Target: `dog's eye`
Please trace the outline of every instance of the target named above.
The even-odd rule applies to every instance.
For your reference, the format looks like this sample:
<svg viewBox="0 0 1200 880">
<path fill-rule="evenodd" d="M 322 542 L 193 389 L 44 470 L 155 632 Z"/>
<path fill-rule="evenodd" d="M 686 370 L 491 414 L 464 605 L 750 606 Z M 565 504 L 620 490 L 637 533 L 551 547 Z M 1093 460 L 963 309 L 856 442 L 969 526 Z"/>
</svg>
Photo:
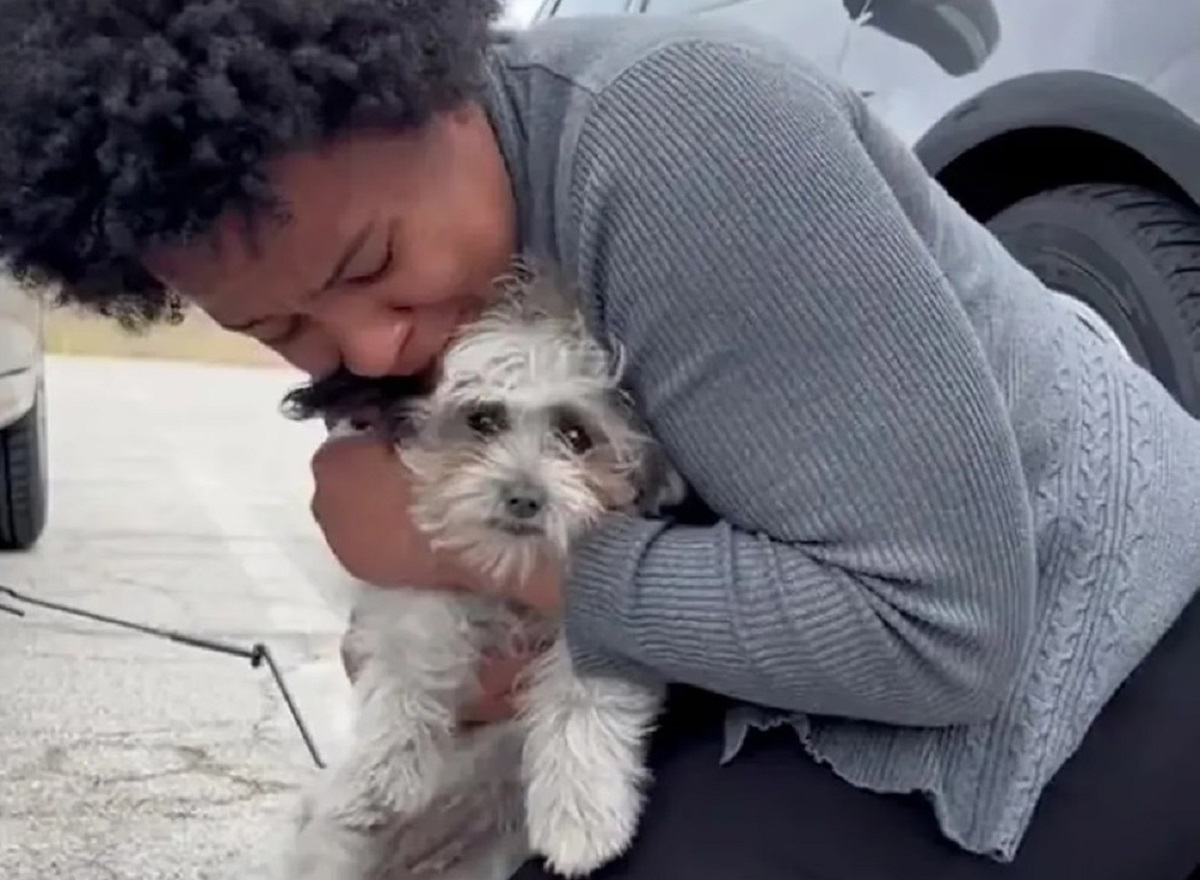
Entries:
<svg viewBox="0 0 1200 880">
<path fill-rule="evenodd" d="M 503 407 L 497 404 L 484 403 L 476 406 L 466 415 L 466 423 L 472 431 L 482 436 L 492 436 L 505 430 L 507 423 L 506 415 Z"/>
<path fill-rule="evenodd" d="M 576 454 L 582 455 L 593 447 L 593 440 L 586 428 L 577 422 L 568 420 L 564 420 L 558 425 L 557 432 L 568 447 Z"/>
</svg>

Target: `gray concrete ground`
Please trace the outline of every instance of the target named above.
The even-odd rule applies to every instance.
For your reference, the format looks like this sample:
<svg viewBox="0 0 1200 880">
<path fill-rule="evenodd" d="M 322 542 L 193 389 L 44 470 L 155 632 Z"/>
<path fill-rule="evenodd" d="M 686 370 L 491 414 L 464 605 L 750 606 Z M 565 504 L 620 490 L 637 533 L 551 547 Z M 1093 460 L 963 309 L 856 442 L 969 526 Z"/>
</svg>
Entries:
<svg viewBox="0 0 1200 880">
<path fill-rule="evenodd" d="M 296 376 L 291 373 L 140 361 L 53 359 L 49 364 L 51 526 L 34 553 L 0 557 L 0 582 L 46 598 L 247 644 L 263 640 L 278 654 L 304 711 L 328 750 L 336 715 L 332 707 L 345 690 L 335 660 L 340 616 L 322 600 L 320 585 L 337 574 L 306 513 L 310 483 L 307 461 L 320 436 L 319 426 L 290 424 L 276 414 L 276 401 Z M 313 766 L 266 673 L 239 661 L 31 608 L 25 621 L 0 614 L 0 877 L 4 880 L 179 880 L 265 877 L 279 829 Z"/>
</svg>

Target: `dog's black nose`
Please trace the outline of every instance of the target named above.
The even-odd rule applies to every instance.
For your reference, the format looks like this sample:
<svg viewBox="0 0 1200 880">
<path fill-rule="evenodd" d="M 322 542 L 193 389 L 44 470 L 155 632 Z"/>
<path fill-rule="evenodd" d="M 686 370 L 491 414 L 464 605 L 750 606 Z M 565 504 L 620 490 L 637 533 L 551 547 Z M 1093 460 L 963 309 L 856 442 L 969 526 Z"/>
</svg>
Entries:
<svg viewBox="0 0 1200 880">
<path fill-rule="evenodd" d="M 526 520 L 535 517 L 543 507 L 545 500 L 544 492 L 535 486 L 523 484 L 509 487 L 506 492 L 504 502 L 507 514 L 515 519 Z"/>
</svg>

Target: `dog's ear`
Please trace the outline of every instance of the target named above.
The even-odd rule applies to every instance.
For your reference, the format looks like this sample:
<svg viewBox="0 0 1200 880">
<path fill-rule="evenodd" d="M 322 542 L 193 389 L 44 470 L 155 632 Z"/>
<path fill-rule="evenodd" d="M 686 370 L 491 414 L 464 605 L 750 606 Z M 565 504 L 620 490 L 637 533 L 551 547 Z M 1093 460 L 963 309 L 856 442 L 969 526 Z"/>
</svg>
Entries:
<svg viewBox="0 0 1200 880">
<path fill-rule="evenodd" d="M 572 321 L 578 318 L 581 301 L 578 291 L 568 280 L 565 274 L 551 262 L 528 256 L 513 257 L 508 272 L 496 279 L 495 285 L 499 298 L 498 306 L 506 315 L 506 320 L 522 323 L 546 320 L 561 320 Z"/>
<path fill-rule="evenodd" d="M 341 367 L 336 371 L 314 380 L 287 393 L 280 404 L 285 417 L 298 421 L 321 417 L 329 425 L 344 421 L 378 427 L 390 438 L 399 439 L 409 433 L 416 402 L 428 393 L 429 380 L 421 377 L 360 377 Z"/>
<path fill-rule="evenodd" d="M 688 494 L 686 483 L 669 459 L 661 446 L 656 442 L 650 441 L 641 462 L 638 475 L 639 493 L 636 503 L 637 509 L 642 515 L 653 518 L 665 515 L 684 502 Z"/>
</svg>

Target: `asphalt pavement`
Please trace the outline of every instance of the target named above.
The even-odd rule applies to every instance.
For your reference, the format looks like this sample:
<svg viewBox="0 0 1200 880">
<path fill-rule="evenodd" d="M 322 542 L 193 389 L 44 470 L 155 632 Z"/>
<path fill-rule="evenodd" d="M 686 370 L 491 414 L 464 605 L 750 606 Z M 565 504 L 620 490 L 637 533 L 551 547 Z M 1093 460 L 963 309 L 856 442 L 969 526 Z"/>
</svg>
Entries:
<svg viewBox="0 0 1200 880">
<path fill-rule="evenodd" d="M 46 599 L 248 646 L 261 641 L 270 647 L 327 757 L 333 747 L 345 685 L 335 661 L 341 615 L 323 587 L 339 576 L 308 515 L 309 458 L 320 438 L 319 426 L 290 424 L 277 413 L 278 398 L 298 377 L 285 371 L 138 361 L 55 358 L 48 363 L 50 526 L 33 553 L 0 556 L 0 583 Z M 215 654 L 31 607 L 23 620 L 0 613 L 0 877 L 4 880 L 213 880 L 266 878 L 284 822 L 314 765 L 267 672 L 236 657 Z"/>
</svg>

